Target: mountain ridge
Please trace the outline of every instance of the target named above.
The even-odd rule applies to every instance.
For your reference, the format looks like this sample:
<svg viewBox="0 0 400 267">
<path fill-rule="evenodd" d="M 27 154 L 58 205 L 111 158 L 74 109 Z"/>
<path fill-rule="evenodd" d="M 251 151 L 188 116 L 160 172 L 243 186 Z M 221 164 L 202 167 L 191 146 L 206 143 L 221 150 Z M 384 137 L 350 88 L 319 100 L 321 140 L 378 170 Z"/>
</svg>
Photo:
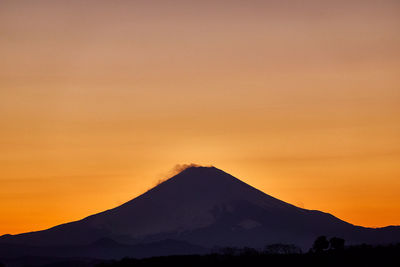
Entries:
<svg viewBox="0 0 400 267">
<path fill-rule="evenodd" d="M 221 170 L 214 167 L 191 166 L 144 193 L 117 207 L 84 218 L 80 220 L 60 225 L 44 230 L 16 235 L 8 235 L 0 237 L 0 244 L 8 243 L 18 245 L 43 246 L 79 246 L 91 244 L 97 240 L 105 239 L 129 245 L 159 242 L 163 240 L 176 240 L 207 248 L 218 246 L 240 246 L 259 247 L 274 243 L 291 243 L 306 249 L 310 247 L 314 239 L 319 235 L 337 236 L 345 238 L 350 243 L 387 243 L 400 241 L 400 228 L 396 226 L 381 228 L 367 228 L 350 224 L 328 213 L 300 208 L 275 198 Z"/>
</svg>

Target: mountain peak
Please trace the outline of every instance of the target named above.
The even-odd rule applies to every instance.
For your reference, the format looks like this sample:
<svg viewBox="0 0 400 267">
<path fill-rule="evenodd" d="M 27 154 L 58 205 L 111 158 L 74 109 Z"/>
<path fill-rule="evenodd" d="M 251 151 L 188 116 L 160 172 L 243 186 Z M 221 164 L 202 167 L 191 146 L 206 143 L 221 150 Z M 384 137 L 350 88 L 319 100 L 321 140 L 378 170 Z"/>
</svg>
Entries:
<svg viewBox="0 0 400 267">
<path fill-rule="evenodd" d="M 205 166 L 193 163 L 189 163 L 191 164 L 179 164 L 175 166 L 174 170 L 176 174 L 179 174 L 185 172 L 200 172 L 216 170 L 220 171 L 222 171 L 211 165 L 209 165 Z"/>
<path fill-rule="evenodd" d="M 228 183 L 241 181 L 229 174 L 213 166 L 208 166 L 190 165 L 184 169 L 176 175 L 167 180 L 166 182 L 175 182 L 184 183 L 188 185 L 190 184 L 194 185 L 205 184 L 209 186 L 216 186 Z"/>
<path fill-rule="evenodd" d="M 185 174 L 209 174 L 216 173 L 214 174 L 220 173 L 224 173 L 223 171 L 213 166 L 207 166 L 193 165 L 189 165 L 189 166 L 185 168 L 179 173 L 178 174 L 184 173 Z"/>
</svg>

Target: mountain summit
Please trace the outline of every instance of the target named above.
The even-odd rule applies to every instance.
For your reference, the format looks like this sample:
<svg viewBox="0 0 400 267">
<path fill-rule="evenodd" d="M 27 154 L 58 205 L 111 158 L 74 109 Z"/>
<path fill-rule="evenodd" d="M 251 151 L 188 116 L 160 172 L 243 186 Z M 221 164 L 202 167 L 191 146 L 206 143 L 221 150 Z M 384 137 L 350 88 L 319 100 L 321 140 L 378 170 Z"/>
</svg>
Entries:
<svg viewBox="0 0 400 267">
<path fill-rule="evenodd" d="M 377 229 L 358 227 L 345 222 L 329 214 L 318 211 L 302 209 L 272 197 L 252 187 L 218 168 L 192 166 L 123 205 L 88 217 L 82 220 L 57 226 L 47 230 L 17 235 L 8 235 L 0 238 L 0 243 L 29 246 L 87 246 L 101 240 L 112 240 L 120 244 L 135 246 L 172 240 L 206 248 L 212 248 L 216 246 L 239 246 L 260 247 L 274 243 L 286 243 L 295 244 L 305 249 L 309 248 L 317 236 L 322 235 L 343 237 L 350 243 L 369 243 L 374 244 L 400 241 L 400 230 L 396 227 L 390 227 Z"/>
</svg>

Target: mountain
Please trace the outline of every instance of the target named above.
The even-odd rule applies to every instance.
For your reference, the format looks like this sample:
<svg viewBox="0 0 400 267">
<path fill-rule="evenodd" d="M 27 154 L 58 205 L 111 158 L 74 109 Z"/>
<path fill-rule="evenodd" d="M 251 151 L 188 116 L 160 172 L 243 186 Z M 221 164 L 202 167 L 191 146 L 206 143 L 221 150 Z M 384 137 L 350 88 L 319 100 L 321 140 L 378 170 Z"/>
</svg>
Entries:
<svg viewBox="0 0 400 267">
<path fill-rule="evenodd" d="M 189 167 L 173 177 L 134 199 L 118 207 L 88 217 L 81 220 L 57 226 L 46 230 L 16 235 L 7 235 L 0 237 L 0 247 L 17 248 L 22 246 L 33 252 L 32 246 L 50 252 L 58 247 L 62 251 L 74 251 L 73 256 L 89 256 L 83 252 L 90 250 L 90 257 L 104 258 L 104 250 L 97 247 L 105 246 L 112 247 L 115 255 L 120 256 L 118 251 L 129 252 L 138 257 L 182 252 L 191 253 L 203 251 L 208 248 L 230 246 L 246 246 L 259 248 L 271 243 L 289 243 L 308 249 L 317 236 L 321 235 L 342 237 L 346 239 L 347 244 L 356 243 L 382 244 L 400 241 L 400 227 L 366 228 L 347 223 L 329 214 L 313 210 L 302 209 L 272 197 L 250 186 L 227 173 L 214 167 Z M 170 252 L 154 249 L 167 241 L 174 244 L 175 249 Z M 57 256 L 66 256 L 60 252 L 56 252 Z M 32 252 L 30 255 L 44 254 Z"/>
</svg>

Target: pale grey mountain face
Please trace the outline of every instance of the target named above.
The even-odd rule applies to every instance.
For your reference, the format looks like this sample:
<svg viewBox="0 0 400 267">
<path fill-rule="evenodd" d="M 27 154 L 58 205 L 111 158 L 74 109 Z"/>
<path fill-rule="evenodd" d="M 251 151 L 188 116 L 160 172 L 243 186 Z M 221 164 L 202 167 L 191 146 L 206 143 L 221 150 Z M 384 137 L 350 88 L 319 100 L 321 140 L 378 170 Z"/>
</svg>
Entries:
<svg viewBox="0 0 400 267">
<path fill-rule="evenodd" d="M 0 237 L 0 243 L 42 246 L 88 245 L 105 238 L 113 240 L 121 244 L 134 245 L 173 240 L 208 248 L 219 246 L 247 246 L 260 248 L 272 243 L 286 243 L 295 244 L 305 249 L 309 248 L 317 236 L 321 235 L 343 237 L 349 243 L 367 243 L 376 244 L 381 243 L 400 242 L 400 231 L 398 227 L 391 227 L 376 229 L 354 226 L 326 213 L 299 208 L 272 197 L 252 187 L 230 175 L 214 167 L 191 167 L 138 197 L 116 208 L 90 216 L 82 220 L 54 227 L 47 230 L 17 235 Z"/>
</svg>

